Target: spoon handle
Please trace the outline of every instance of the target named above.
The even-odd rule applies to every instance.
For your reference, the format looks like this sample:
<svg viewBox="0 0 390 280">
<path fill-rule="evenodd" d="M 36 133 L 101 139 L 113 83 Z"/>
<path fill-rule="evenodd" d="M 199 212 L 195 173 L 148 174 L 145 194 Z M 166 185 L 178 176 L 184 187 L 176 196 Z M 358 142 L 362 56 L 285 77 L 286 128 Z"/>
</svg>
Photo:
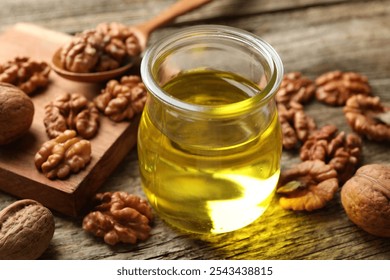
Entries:
<svg viewBox="0 0 390 280">
<path fill-rule="evenodd" d="M 199 7 L 212 1 L 213 0 L 180 0 L 159 14 L 155 17 L 137 26 L 137 29 L 143 33 L 146 38 L 149 37 L 150 33 L 154 31 L 154 30 L 171 21 L 177 17 L 193 10 Z"/>
</svg>

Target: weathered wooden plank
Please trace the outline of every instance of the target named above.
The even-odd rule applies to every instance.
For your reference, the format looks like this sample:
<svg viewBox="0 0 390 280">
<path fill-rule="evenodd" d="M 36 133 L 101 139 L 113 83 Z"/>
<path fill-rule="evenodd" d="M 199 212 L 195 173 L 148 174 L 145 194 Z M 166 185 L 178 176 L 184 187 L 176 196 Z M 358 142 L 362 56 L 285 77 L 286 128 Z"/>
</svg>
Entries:
<svg viewBox="0 0 390 280">
<path fill-rule="evenodd" d="M 175 2 L 175 0 L 125 0 L 127 1 L 117 0 L 108 1 L 106 0 L 84 1 L 71 0 L 67 1 L 55 0 L 41 0 L 37 1 L 23 0 L 2 0 L 2 9 L 0 9 L 0 26 L 11 25 L 17 22 L 28 21 L 55 30 L 69 33 L 73 33 L 93 27 L 100 22 L 111 21 L 118 21 L 129 25 L 139 23 L 155 15 Z M 327 5 L 335 3 L 350 2 L 356 2 L 352 0 L 297 0 L 293 1 L 285 0 L 280 1 L 266 0 L 259 1 L 253 0 L 244 2 L 236 0 L 218 0 L 187 15 L 181 17 L 176 21 L 183 24 L 195 21 L 195 22 L 211 20 L 217 17 L 235 17 L 263 13 L 304 8 L 312 6 Z"/>
</svg>

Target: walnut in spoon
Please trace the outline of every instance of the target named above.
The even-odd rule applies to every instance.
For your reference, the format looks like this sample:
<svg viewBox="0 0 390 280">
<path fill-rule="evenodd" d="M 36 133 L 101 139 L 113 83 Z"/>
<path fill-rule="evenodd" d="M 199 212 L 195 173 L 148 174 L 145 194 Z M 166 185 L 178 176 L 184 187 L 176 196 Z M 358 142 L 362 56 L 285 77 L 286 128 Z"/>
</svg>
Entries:
<svg viewBox="0 0 390 280">
<path fill-rule="evenodd" d="M 179 16 L 197 8 L 211 1 L 212 0 L 180 0 L 154 18 L 136 26 L 127 26 L 123 24 L 115 22 L 111 23 L 101 23 L 94 29 L 87 30 L 80 33 L 73 37 L 71 41 L 58 50 L 54 55 L 53 60 L 53 70 L 63 77 L 72 80 L 88 82 L 99 82 L 113 78 L 125 73 L 132 65 L 134 60 L 146 47 L 149 36 L 154 30 Z"/>
</svg>

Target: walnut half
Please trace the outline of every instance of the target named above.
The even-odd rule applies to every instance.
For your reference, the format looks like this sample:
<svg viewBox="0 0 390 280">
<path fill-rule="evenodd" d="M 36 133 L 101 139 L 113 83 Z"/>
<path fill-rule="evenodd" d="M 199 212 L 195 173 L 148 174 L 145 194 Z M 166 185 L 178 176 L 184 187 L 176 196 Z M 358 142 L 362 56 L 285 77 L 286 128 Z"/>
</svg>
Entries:
<svg viewBox="0 0 390 280">
<path fill-rule="evenodd" d="M 318 77 L 315 81 L 317 86 L 316 93 L 316 98 L 321 102 L 334 106 L 340 106 L 345 105 L 346 101 L 352 96 L 359 94 L 367 95 L 371 95 L 371 88 L 369 85 L 367 77 L 358 73 L 354 72 L 344 72 L 337 70 L 335 71 L 327 72 Z"/>
<path fill-rule="evenodd" d="M 304 76 L 299 72 L 291 72 L 286 74 L 285 74 L 282 81 L 279 89 L 275 96 L 276 102 L 279 104 L 286 104 L 292 101 L 297 102 L 302 104 L 310 101 L 314 95 L 316 87 L 313 81 Z"/>
<path fill-rule="evenodd" d="M 319 160 L 312 161 L 306 161 L 296 165 L 290 169 L 282 172 L 277 191 L 282 196 L 279 201 L 282 208 L 287 209 L 312 211 L 324 207 L 334 196 L 338 189 L 338 185 L 337 172 L 330 166 Z"/>
<path fill-rule="evenodd" d="M 99 237 L 103 237 L 105 242 L 110 245 L 114 245 L 120 242 L 134 244 L 139 240 L 145 241 L 149 236 L 151 228 L 149 224 L 153 217 L 151 207 L 144 200 L 137 196 L 123 192 L 106 192 L 96 194 L 95 199 L 98 204 L 95 208 L 94 211 L 85 216 L 83 222 L 83 229 Z"/>
<path fill-rule="evenodd" d="M 63 132 L 68 129 L 77 131 L 78 135 L 86 139 L 92 138 L 97 134 L 99 126 L 99 113 L 93 102 L 89 102 L 86 97 L 78 93 L 65 93 L 62 95 L 58 96 L 54 102 L 51 102 L 45 106 L 44 124 L 46 128 L 47 135 L 51 138 L 55 138 Z"/>
<path fill-rule="evenodd" d="M 326 125 L 312 133 L 312 134 L 300 149 L 300 156 L 301 160 L 320 160 L 332 166 L 337 172 L 340 183 L 343 183 L 349 179 L 355 172 L 361 160 L 362 148 L 362 142 L 359 136 L 353 133 L 346 134 L 345 132 L 339 132 L 336 126 L 332 125 Z"/>
<path fill-rule="evenodd" d="M 346 104 L 343 110 L 345 117 L 348 123 L 354 131 L 374 141 L 390 141 L 390 124 L 388 121 L 386 122 L 378 117 L 382 114 L 390 115 L 390 108 L 381 103 L 380 97 L 374 97 L 362 95 L 357 95 L 348 99 Z"/>
<path fill-rule="evenodd" d="M 283 148 L 288 149 L 292 149 L 298 147 L 298 143 L 303 143 L 307 140 L 310 135 L 316 128 L 316 124 L 314 119 L 310 116 L 305 113 L 303 107 L 300 103 L 293 101 L 289 102 L 291 103 L 285 104 L 279 103 L 277 106 L 282 129 L 283 137 Z"/>
<path fill-rule="evenodd" d="M 72 130 L 67 130 L 57 137 L 44 143 L 40 149 L 36 154 L 34 159 L 36 168 L 45 174 L 50 179 L 64 179 L 72 173 L 77 173 L 84 168 L 91 161 L 91 145 L 88 140 L 82 139 L 76 137 L 76 132 Z"/>
<path fill-rule="evenodd" d="M 18 87 L 28 95 L 30 95 L 39 88 L 45 87 L 49 84 L 49 80 L 50 66 L 45 62 L 40 62 L 32 60 L 28 57 L 17 57 L 12 60 L 0 65 L 0 82 L 10 83 Z"/>
<path fill-rule="evenodd" d="M 146 89 L 140 77 L 136 75 L 131 75 L 129 76 L 123 76 L 120 81 L 110 80 L 102 91 L 100 95 L 96 97 L 94 101 L 96 105 L 96 107 L 112 120 L 118 122 L 125 120 L 131 120 L 136 114 L 141 113 L 145 105 L 147 94 Z"/>
</svg>

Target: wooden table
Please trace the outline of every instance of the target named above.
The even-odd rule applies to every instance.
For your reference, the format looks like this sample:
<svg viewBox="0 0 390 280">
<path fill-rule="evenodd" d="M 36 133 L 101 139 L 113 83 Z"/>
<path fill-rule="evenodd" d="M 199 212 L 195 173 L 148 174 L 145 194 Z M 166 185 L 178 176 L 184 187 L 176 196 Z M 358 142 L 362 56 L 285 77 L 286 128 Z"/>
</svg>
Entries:
<svg viewBox="0 0 390 280">
<path fill-rule="evenodd" d="M 151 43 L 186 26 L 201 24 L 223 24 L 241 28 L 257 34 L 273 45 L 282 58 L 286 72 L 299 71 L 313 79 L 320 74 L 335 69 L 355 71 L 367 75 L 374 92 L 385 102 L 390 102 L 390 0 L 355 1 L 331 0 L 274 1 L 270 0 L 219 0 L 179 18 L 173 23 L 153 33 Z M 151 239 L 136 245 L 120 245 L 111 247 L 81 230 L 82 217 L 71 218 L 55 213 L 56 230 L 50 246 L 41 258 L 46 259 L 390 259 L 390 239 L 379 238 L 366 233 L 350 222 L 342 208 L 339 193 L 324 209 L 310 213 L 288 211 L 281 209 L 276 198 L 263 216 L 253 224 L 239 231 L 213 236 L 196 236 L 179 232 L 169 227 L 157 217 L 154 221 Z M 155 15 L 175 1 L 171 0 L 114 0 L 110 1 L 46 0 L 35 1 L 23 0 L 2 0 L 0 12 L 0 31 L 18 22 L 30 22 L 54 30 L 73 34 L 104 21 L 118 21 L 129 25 L 141 22 Z M 137 164 L 137 152 L 133 149 L 104 184 L 101 191 L 125 190 L 143 196 Z M 330 123 L 338 126 L 340 130 L 350 131 L 340 108 L 329 107 L 314 101 L 304 109 L 321 125 Z M 363 163 L 390 163 L 388 145 L 364 140 Z M 299 161 L 296 153 L 283 152 L 282 167 L 286 168 Z M 0 209 L 18 198 L 0 192 Z"/>
</svg>

